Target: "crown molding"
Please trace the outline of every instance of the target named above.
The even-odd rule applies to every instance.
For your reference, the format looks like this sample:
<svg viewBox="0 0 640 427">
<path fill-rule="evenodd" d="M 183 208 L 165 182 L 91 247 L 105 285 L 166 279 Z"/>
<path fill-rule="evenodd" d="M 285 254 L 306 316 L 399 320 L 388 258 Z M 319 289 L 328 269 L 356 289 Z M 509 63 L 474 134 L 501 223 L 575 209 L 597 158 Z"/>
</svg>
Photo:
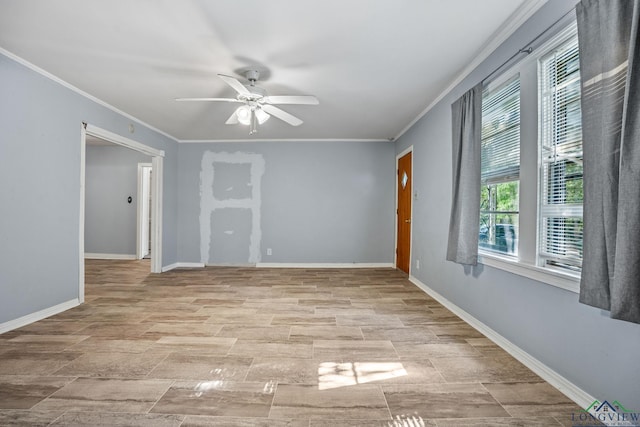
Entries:
<svg viewBox="0 0 640 427">
<path fill-rule="evenodd" d="M 317 139 L 305 138 L 263 138 L 258 138 L 254 139 L 228 139 L 206 140 L 178 140 L 179 143 L 189 144 L 204 143 L 235 143 L 258 142 L 391 142 L 387 139 L 368 139 L 346 138 L 342 139 L 338 138 Z"/>
<path fill-rule="evenodd" d="M 141 125 L 174 141 L 179 142 L 177 138 L 131 115 L 92 95 L 82 90 L 45 70 L 7 50 L 1 47 L 0 48 L 0 54 L 1 54 L 16 62 L 37 73 L 80 95 L 128 119 L 136 122 Z"/>
<path fill-rule="evenodd" d="M 516 10 L 494 34 L 488 43 L 486 43 L 480 52 L 452 81 L 433 101 L 392 139 L 397 140 L 423 117 L 459 84 L 492 53 L 532 16 L 536 12 L 549 0 L 533 0 L 527 1 Z"/>
</svg>

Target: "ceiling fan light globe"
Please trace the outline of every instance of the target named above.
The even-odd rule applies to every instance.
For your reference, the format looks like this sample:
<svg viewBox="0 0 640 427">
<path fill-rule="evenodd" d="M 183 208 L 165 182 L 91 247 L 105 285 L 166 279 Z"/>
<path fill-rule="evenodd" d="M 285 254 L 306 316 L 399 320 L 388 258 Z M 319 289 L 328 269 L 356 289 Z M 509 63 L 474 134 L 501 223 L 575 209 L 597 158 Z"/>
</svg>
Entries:
<svg viewBox="0 0 640 427">
<path fill-rule="evenodd" d="M 236 115 L 239 123 L 243 124 L 244 125 L 249 125 L 251 121 L 251 110 L 247 105 L 239 107 L 236 111 Z"/>
<path fill-rule="evenodd" d="M 264 123 L 269 119 L 270 115 L 263 111 L 262 109 L 258 108 L 255 110 L 255 114 L 259 124 L 263 124 Z"/>
</svg>

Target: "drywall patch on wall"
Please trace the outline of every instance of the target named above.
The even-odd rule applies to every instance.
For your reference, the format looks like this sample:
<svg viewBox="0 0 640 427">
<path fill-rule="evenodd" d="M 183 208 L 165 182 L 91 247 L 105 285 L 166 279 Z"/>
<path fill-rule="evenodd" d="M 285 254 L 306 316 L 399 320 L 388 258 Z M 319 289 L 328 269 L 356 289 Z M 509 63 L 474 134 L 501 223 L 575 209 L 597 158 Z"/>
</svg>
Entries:
<svg viewBox="0 0 640 427">
<path fill-rule="evenodd" d="M 262 237 L 260 212 L 261 204 L 261 182 L 265 169 L 265 162 L 262 155 L 253 153 L 233 152 L 235 153 L 206 151 L 202 157 L 200 177 L 200 225 L 201 245 L 200 249 L 201 261 L 206 264 L 238 264 L 245 263 L 254 264 L 260 262 L 260 246 Z"/>
</svg>

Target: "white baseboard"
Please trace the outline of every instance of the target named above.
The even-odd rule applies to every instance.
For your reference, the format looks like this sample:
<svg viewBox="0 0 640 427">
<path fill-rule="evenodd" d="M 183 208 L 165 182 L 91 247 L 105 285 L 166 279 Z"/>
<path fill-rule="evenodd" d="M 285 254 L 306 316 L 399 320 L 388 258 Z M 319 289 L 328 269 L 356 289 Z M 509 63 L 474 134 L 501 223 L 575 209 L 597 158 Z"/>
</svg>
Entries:
<svg viewBox="0 0 640 427">
<path fill-rule="evenodd" d="M 204 263 L 184 262 L 178 262 L 165 266 L 162 267 L 162 272 L 166 272 L 177 268 L 204 268 L 205 264 Z"/>
<path fill-rule="evenodd" d="M 206 267 L 228 267 L 247 268 L 252 268 L 256 267 L 256 263 L 204 263 L 205 268 Z"/>
<path fill-rule="evenodd" d="M 257 263 L 255 267 L 262 268 L 294 268 L 317 269 L 357 268 L 392 268 L 395 266 L 391 263 Z"/>
<path fill-rule="evenodd" d="M 134 254 L 120 254 L 98 253 L 85 253 L 84 258 L 87 259 L 93 259 L 116 260 L 136 260 L 137 256 Z"/>
<path fill-rule="evenodd" d="M 440 294 L 429 287 L 414 276 L 410 276 L 409 280 L 430 296 L 499 346 L 512 356 L 530 369 L 539 376 L 552 385 L 581 407 L 586 408 L 593 403 L 596 399 L 592 396 L 516 345 L 473 316 L 450 301 Z"/>
<path fill-rule="evenodd" d="M 394 268 L 394 263 L 267 263 L 245 264 L 209 264 L 193 262 L 178 262 L 163 267 L 162 272 L 169 271 L 178 268 L 204 268 L 205 266 L 214 267 L 245 267 L 268 268 L 294 268 L 317 269 L 357 268 Z"/>
<path fill-rule="evenodd" d="M 19 328 L 67 310 L 80 305 L 80 301 L 76 298 L 48 308 L 0 324 L 0 334 Z"/>
</svg>

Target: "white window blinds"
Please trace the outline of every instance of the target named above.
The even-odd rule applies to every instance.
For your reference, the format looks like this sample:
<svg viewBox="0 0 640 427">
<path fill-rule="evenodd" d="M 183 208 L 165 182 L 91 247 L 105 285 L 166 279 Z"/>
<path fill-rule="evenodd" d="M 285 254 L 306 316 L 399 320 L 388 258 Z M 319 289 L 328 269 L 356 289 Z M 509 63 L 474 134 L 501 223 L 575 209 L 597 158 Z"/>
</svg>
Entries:
<svg viewBox="0 0 640 427">
<path fill-rule="evenodd" d="M 515 257 L 518 252 L 520 145 L 520 85 L 519 74 L 501 84 L 484 90 L 482 104 L 481 170 L 479 248 Z"/>
<path fill-rule="evenodd" d="M 580 77 L 577 35 L 573 35 L 568 41 L 540 60 L 539 66 L 540 80 L 540 153 L 541 157 L 540 186 L 540 224 L 539 257 L 543 266 L 550 266 L 579 271 L 582 263 L 582 247 L 583 225 L 582 216 L 583 194 L 582 169 L 582 142 L 580 96 Z"/>
<path fill-rule="evenodd" d="M 495 89 L 486 89 L 483 95 L 482 111 L 481 178 L 483 183 L 516 179 L 519 175 L 520 155 L 520 82 L 518 75 Z"/>
</svg>

